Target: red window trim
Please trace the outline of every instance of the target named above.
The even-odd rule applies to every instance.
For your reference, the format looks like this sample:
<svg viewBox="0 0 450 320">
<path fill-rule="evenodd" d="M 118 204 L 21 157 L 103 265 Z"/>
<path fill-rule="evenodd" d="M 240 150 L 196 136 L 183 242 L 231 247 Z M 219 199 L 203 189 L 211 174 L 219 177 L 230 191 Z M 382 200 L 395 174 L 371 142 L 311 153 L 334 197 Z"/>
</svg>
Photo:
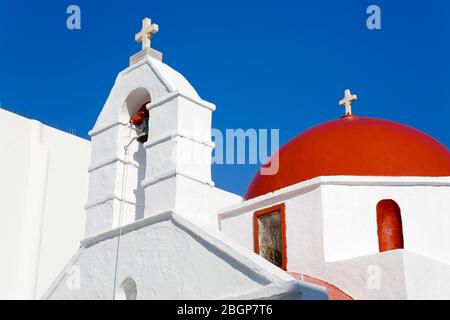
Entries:
<svg viewBox="0 0 450 320">
<path fill-rule="evenodd" d="M 282 264 L 281 269 L 287 271 L 287 255 L 286 232 L 286 222 L 285 209 L 285 205 L 286 204 L 282 203 L 271 207 L 256 211 L 253 216 L 253 223 L 254 235 L 253 239 L 254 243 L 254 252 L 259 255 L 259 245 L 258 230 L 259 226 L 258 223 L 258 219 L 262 216 L 271 214 L 279 210 L 280 214 L 281 240 L 282 250 Z"/>
</svg>

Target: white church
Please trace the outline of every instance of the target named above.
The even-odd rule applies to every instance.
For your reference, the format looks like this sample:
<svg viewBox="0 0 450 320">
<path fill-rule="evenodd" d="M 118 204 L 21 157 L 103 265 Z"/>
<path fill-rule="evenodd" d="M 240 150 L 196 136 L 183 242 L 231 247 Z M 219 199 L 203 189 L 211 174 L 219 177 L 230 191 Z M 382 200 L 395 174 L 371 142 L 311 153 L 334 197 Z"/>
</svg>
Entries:
<svg viewBox="0 0 450 320">
<path fill-rule="evenodd" d="M 308 129 L 280 148 L 254 178 L 243 197 L 217 188 L 211 178 L 211 159 L 214 146 L 211 136 L 211 121 L 215 105 L 202 99 L 185 77 L 163 62 L 161 53 L 150 47 L 150 39 L 159 29 L 146 18 L 135 40 L 142 43 L 142 50 L 130 58 L 129 67 L 119 73 L 87 141 L 4 110 L 0 110 L 0 144 L 2 151 L 0 192 L 2 199 L 0 246 L 3 258 L 0 268 L 0 299 L 328 299 L 332 300 L 373 299 L 450 299 L 450 150 L 427 134 L 405 125 L 386 120 L 356 116 L 350 108 L 356 97 L 347 91 L 341 103 L 346 109 L 344 116 Z M 269 175 L 265 169 L 275 164 L 278 171 Z"/>
</svg>

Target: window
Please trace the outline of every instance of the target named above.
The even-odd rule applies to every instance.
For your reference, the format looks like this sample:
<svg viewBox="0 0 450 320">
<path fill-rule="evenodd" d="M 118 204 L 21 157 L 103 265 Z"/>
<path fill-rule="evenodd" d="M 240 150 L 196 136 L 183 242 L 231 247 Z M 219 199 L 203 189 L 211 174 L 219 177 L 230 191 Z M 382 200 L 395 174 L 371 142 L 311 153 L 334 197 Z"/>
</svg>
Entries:
<svg viewBox="0 0 450 320">
<path fill-rule="evenodd" d="M 254 217 L 254 248 L 255 252 L 275 265 L 285 270 L 286 270 L 287 260 L 286 252 L 285 217 L 285 208 L 284 204 L 275 206 L 255 212 Z"/>
<path fill-rule="evenodd" d="M 389 199 L 380 201 L 377 205 L 377 228 L 379 247 L 379 251 L 382 252 L 399 249 L 403 249 L 404 245 L 402 225 L 401 213 L 399 205 L 394 201 Z"/>
</svg>

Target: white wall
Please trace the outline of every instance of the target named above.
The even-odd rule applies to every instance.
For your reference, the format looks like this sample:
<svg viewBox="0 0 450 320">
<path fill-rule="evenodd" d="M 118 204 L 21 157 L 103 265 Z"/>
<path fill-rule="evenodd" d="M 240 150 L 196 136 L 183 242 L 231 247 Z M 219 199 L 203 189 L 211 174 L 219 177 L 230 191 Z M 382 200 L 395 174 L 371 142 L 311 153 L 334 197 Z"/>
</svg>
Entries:
<svg viewBox="0 0 450 320">
<path fill-rule="evenodd" d="M 286 213 L 287 269 L 292 272 L 308 275 L 331 283 L 356 299 L 367 299 L 448 298 L 450 294 L 446 280 L 450 274 L 450 178 L 446 177 L 430 178 L 418 177 L 320 177 L 307 181 L 237 204 L 219 210 L 219 225 L 222 232 L 248 249 L 253 251 L 253 212 L 285 202 Z M 405 250 L 399 250 L 379 254 L 376 219 L 376 204 L 383 199 L 393 199 L 398 203 L 401 209 Z M 373 290 L 366 286 L 373 268 L 379 268 L 383 283 L 379 289 Z"/>
<path fill-rule="evenodd" d="M 211 141 L 211 118 L 216 106 L 201 99 L 186 79 L 167 65 L 149 56 L 120 72 L 91 133 L 92 140 L 92 157 L 90 173 L 89 201 L 87 207 L 87 219 L 86 236 L 90 237 L 107 231 L 118 226 L 121 219 L 124 225 L 145 217 L 168 211 L 181 209 L 182 214 L 187 214 L 197 218 L 200 212 L 204 215 L 213 204 L 219 200 L 220 193 L 214 191 L 211 179 L 211 156 L 213 145 Z M 123 147 L 128 144 L 135 133 L 128 126 L 128 120 L 140 106 L 149 101 L 147 107 L 149 111 L 149 140 L 142 145 L 135 141 L 130 145 L 129 156 L 125 159 Z M 207 223 L 211 217 L 207 216 L 202 219 Z M 215 199 L 211 201 L 208 199 L 212 194 Z M 224 199 L 230 199 L 229 195 L 224 194 Z M 126 169 L 124 174 L 124 161 Z M 120 209 L 123 202 L 123 210 Z"/>
<path fill-rule="evenodd" d="M 254 251 L 253 226 L 253 217 L 255 211 L 271 207 L 280 203 L 285 203 L 286 221 L 287 268 L 287 270 L 311 276 L 316 276 L 322 274 L 324 266 L 323 261 L 323 233 L 321 198 L 321 190 L 319 185 L 315 187 L 298 188 L 292 195 L 289 191 L 264 196 L 229 207 L 220 210 L 219 215 L 219 222 L 220 230 L 232 239 L 250 250 Z"/>
<path fill-rule="evenodd" d="M 450 300 L 450 266 L 422 256 L 404 250 L 403 255 L 406 285 L 409 299 L 441 299 Z"/>
<path fill-rule="evenodd" d="M 137 288 L 136 299 L 204 299 L 281 297 L 285 294 L 297 299 L 301 297 L 306 298 L 306 291 L 313 290 L 317 299 L 326 297 L 323 289 L 302 284 L 296 290 L 296 281 L 290 276 L 260 257 L 242 248 L 219 233 L 210 233 L 179 216 L 168 213 L 143 219 L 123 228 L 117 266 L 117 289 L 125 279 L 133 279 Z M 75 285 L 68 273 L 63 272 L 45 296 L 46 299 L 112 299 L 113 295 L 117 240 L 117 229 L 108 235 L 87 239 L 82 250 L 75 256 L 70 268 L 79 270 L 80 282 Z"/>
<path fill-rule="evenodd" d="M 289 271 L 320 278 L 319 276 L 324 272 L 323 260 L 324 260 L 323 238 L 322 203 L 322 192 L 321 187 L 313 189 L 309 189 L 295 197 L 291 198 L 286 201 L 286 232 L 287 254 L 287 267 Z"/>
<path fill-rule="evenodd" d="M 351 259 L 327 263 L 327 271 L 322 275 L 322 279 L 334 285 L 356 300 L 402 300 L 408 298 L 405 275 L 405 267 L 403 258 L 404 254 L 404 250 L 396 250 L 373 255 L 357 257 Z"/>
<path fill-rule="evenodd" d="M 332 283 L 343 290 L 355 299 L 368 299 L 372 300 L 387 299 L 450 299 L 450 266 L 424 256 L 412 252 L 408 250 L 396 250 L 335 262 L 327 263 L 327 274 L 325 281 Z"/>
<path fill-rule="evenodd" d="M 253 212 L 252 208 L 245 207 L 240 210 L 228 212 L 220 211 L 219 218 L 219 230 L 232 239 L 249 250 L 254 250 L 253 237 Z"/>
<path fill-rule="evenodd" d="M 0 251 L 5 258 L 0 265 L 0 298 L 6 299 L 39 297 L 48 287 L 56 274 L 62 269 L 79 246 L 79 241 L 83 238 L 85 225 L 85 215 L 83 207 L 87 199 L 87 171 L 90 154 L 90 142 L 4 110 L 0 110 L 0 146 L 3 151 L 0 160 L 0 189 L 1 203 L 0 216 L 4 228 L 0 236 Z"/>
<path fill-rule="evenodd" d="M 442 262 L 450 264 L 450 204 L 450 186 L 422 185 L 417 182 L 410 185 L 323 185 L 324 238 L 325 258 L 330 262 L 379 253 L 376 217 L 376 207 L 378 202 L 384 199 L 391 199 L 397 202 L 400 207 L 403 226 L 404 245 L 405 249 Z"/>
</svg>

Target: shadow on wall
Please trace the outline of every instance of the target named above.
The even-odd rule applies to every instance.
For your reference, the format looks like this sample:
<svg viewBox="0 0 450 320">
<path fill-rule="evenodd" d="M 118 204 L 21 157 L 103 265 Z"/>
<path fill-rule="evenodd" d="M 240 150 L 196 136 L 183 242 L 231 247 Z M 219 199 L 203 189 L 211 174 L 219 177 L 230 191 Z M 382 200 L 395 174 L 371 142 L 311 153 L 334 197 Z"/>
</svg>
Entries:
<svg viewBox="0 0 450 320">
<path fill-rule="evenodd" d="M 143 144 L 135 139 L 131 144 L 129 148 L 129 152 L 132 156 L 133 162 L 137 164 L 137 168 L 133 166 L 128 166 L 128 170 L 135 171 L 131 174 L 127 174 L 126 186 L 133 186 L 133 202 L 136 203 L 134 216 L 136 221 L 144 217 L 145 201 L 145 194 L 144 189 L 141 184 L 145 178 L 146 166 L 146 152 Z M 128 123 L 132 117 L 138 112 L 143 105 L 151 101 L 150 93 L 144 88 L 137 88 L 128 95 L 121 113 L 121 121 Z M 136 138 L 140 133 L 139 127 L 137 130 L 132 130 L 132 134 L 131 138 Z M 135 181 L 131 181 L 130 179 L 136 179 Z"/>
<path fill-rule="evenodd" d="M 135 220 L 142 219 L 144 217 L 145 201 L 145 190 L 142 186 L 141 182 L 145 180 L 146 164 L 146 154 L 145 149 L 142 143 L 139 143 L 137 151 L 133 155 L 133 159 L 139 164 L 137 178 L 137 185 L 134 191 L 136 201 Z"/>
</svg>

